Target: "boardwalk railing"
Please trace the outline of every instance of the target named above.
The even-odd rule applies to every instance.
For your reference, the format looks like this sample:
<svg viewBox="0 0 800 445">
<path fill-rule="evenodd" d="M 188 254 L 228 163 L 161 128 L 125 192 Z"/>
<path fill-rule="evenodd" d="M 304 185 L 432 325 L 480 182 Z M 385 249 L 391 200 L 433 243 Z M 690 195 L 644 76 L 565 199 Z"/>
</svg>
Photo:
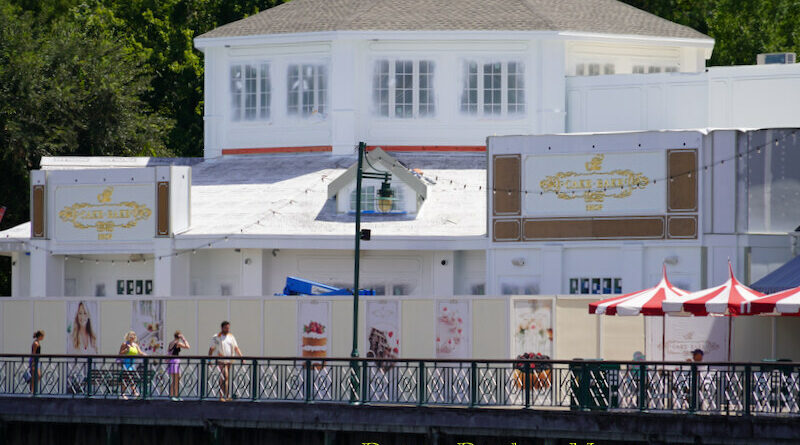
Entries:
<svg viewBox="0 0 800 445">
<path fill-rule="evenodd" d="M 181 357 L 177 363 L 173 357 L 59 356 L 0 355 L 0 396 L 92 398 L 209 400 L 222 398 L 232 400 L 262 402 L 278 401 L 460 406 L 469 407 L 508 407 L 657 412 L 661 411 L 736 415 L 800 415 L 800 363 L 712 363 L 525 360 L 389 360 L 338 358 L 311 359 L 295 358 L 245 358 Z"/>
</svg>

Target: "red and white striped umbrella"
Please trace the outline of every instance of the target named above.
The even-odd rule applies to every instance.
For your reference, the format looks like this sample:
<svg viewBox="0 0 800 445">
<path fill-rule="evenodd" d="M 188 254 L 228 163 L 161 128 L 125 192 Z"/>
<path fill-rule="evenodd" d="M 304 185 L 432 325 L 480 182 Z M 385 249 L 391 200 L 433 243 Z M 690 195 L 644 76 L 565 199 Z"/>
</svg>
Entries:
<svg viewBox="0 0 800 445">
<path fill-rule="evenodd" d="M 684 311 L 699 316 L 703 316 L 711 314 L 726 315 L 741 315 L 748 314 L 749 303 L 765 295 L 745 286 L 734 277 L 730 263 L 729 268 L 730 277 L 724 284 L 713 288 L 705 289 L 671 300 L 664 301 L 662 305 L 663 310 L 668 313 Z"/>
<path fill-rule="evenodd" d="M 619 315 L 624 315 L 629 316 L 642 314 L 643 315 L 664 315 L 662 308 L 662 302 L 665 300 L 674 299 L 689 293 L 672 285 L 667 279 L 665 266 L 662 278 L 657 286 L 651 288 L 636 292 L 595 302 L 589 305 L 589 312 L 594 314 Z"/>
<path fill-rule="evenodd" d="M 789 315 L 800 316 L 800 287 L 794 288 L 768 295 L 762 298 L 756 300 L 750 303 L 750 309 L 749 313 L 756 314 L 776 312 L 785 315 Z"/>
</svg>

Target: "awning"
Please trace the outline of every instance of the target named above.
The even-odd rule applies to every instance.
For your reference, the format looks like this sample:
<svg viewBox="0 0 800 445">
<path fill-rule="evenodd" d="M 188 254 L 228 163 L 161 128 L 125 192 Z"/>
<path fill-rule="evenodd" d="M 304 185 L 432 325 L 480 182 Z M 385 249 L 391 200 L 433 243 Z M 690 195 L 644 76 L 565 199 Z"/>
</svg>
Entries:
<svg viewBox="0 0 800 445">
<path fill-rule="evenodd" d="M 800 256 L 792 259 L 774 271 L 765 276 L 751 285 L 751 288 L 766 294 L 770 294 L 793 288 L 800 286 Z"/>
</svg>

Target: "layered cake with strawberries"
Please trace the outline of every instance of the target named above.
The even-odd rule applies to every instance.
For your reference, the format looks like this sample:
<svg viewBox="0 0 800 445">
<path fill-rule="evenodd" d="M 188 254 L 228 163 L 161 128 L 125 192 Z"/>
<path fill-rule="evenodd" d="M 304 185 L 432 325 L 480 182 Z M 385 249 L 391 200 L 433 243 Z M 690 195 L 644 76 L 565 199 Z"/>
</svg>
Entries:
<svg viewBox="0 0 800 445">
<path fill-rule="evenodd" d="M 325 326 L 315 321 L 311 321 L 308 325 L 304 325 L 303 330 L 301 351 L 303 357 L 315 358 L 326 357 L 327 353 L 327 335 L 325 332 Z"/>
</svg>

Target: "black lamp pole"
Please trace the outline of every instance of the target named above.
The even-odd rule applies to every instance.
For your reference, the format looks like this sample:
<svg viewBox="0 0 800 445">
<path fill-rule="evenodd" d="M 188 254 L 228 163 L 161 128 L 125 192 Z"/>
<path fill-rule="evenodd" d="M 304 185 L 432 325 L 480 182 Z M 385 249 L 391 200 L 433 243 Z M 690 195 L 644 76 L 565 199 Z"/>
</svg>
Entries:
<svg viewBox="0 0 800 445">
<path fill-rule="evenodd" d="M 362 180 L 366 178 L 383 180 L 381 196 L 385 194 L 390 195 L 389 182 L 392 175 L 388 172 L 363 172 L 363 163 L 366 150 L 366 143 L 360 142 L 358 146 L 358 156 L 356 186 L 355 225 L 354 279 L 353 292 L 353 310 L 352 345 L 351 358 L 359 358 L 358 345 L 358 321 L 359 301 L 360 243 L 361 239 L 370 240 L 369 230 L 362 231 L 360 226 L 361 220 Z M 351 397 L 350 401 L 353 405 L 358 403 L 359 385 L 359 364 L 354 359 L 351 363 Z"/>
<path fill-rule="evenodd" d="M 365 142 L 360 142 L 358 146 L 358 157 L 356 187 L 355 238 L 354 270 L 353 303 L 353 329 L 351 357 L 358 357 L 358 326 L 359 292 L 360 249 L 361 231 L 360 225 L 361 223 L 361 209 L 363 165 L 363 159 L 366 146 Z"/>
</svg>

